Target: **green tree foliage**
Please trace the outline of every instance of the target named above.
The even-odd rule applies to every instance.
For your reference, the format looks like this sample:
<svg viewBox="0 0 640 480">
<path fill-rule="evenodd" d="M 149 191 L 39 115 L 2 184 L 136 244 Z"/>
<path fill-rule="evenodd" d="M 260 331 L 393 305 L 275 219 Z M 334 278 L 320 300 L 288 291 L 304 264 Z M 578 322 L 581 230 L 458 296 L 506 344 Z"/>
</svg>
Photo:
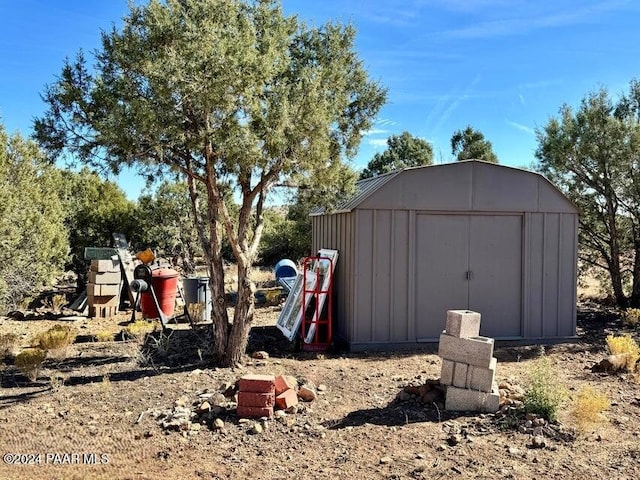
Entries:
<svg viewBox="0 0 640 480">
<path fill-rule="evenodd" d="M 67 170 L 62 172 L 61 196 L 65 210 L 65 225 L 68 231 L 71 254 L 67 266 L 77 274 L 79 279 L 79 288 L 83 288 L 85 284 L 87 267 L 84 257 L 84 247 L 107 247 L 113 244 L 112 233 L 117 232 L 125 234 L 129 241 L 135 241 L 139 232 L 135 220 L 135 203 L 127 199 L 121 188 L 113 182 L 103 179 L 97 174 L 84 167 L 78 172 Z"/>
<path fill-rule="evenodd" d="M 31 295 L 40 287 L 47 285 L 61 272 L 67 255 L 68 243 L 64 222 L 64 210 L 58 194 L 61 181 L 60 172 L 46 161 L 35 143 L 15 135 L 9 136 L 0 124 L 0 311 L 17 308 L 26 296 Z"/>
<path fill-rule="evenodd" d="M 182 181 L 173 182 L 165 181 L 158 186 L 153 195 L 143 195 L 138 200 L 136 225 L 140 232 L 138 248 L 143 249 L 148 247 L 165 256 L 169 256 L 177 261 L 179 257 L 184 272 L 189 274 L 195 272 L 195 257 L 202 255 L 202 248 L 198 239 L 187 183 Z"/>
<path fill-rule="evenodd" d="M 94 71 L 89 71 L 82 53 L 74 61 L 65 63 L 58 81 L 47 88 L 44 97 L 50 108 L 44 117 L 35 122 L 36 137 L 52 153 L 61 153 L 66 148 L 87 163 L 106 164 L 116 171 L 123 165 L 135 165 L 147 175 L 157 175 L 164 170 L 183 173 L 187 183 L 198 234 L 208 263 L 213 297 L 214 361 L 224 365 L 233 365 L 243 353 L 254 312 L 253 285 L 248 275 L 256 258 L 264 224 L 264 203 L 272 187 L 299 173 L 322 183 L 321 175 L 340 166 L 343 155 L 352 156 L 385 99 L 385 90 L 370 80 L 354 50 L 354 28 L 332 23 L 313 29 L 283 14 L 278 1 L 262 0 L 248 3 L 238 0 L 152 0 L 145 6 L 132 6 L 122 28 L 103 33 Z M 222 238 L 227 237 L 238 267 L 238 295 L 232 323 L 224 304 L 224 274 L 222 258 Z M 237 217 L 223 194 L 226 185 L 231 185 L 240 201 Z"/>
<path fill-rule="evenodd" d="M 537 132 L 539 145 L 536 153 L 538 170 L 562 189 L 581 210 L 579 235 L 580 255 L 583 264 L 607 272 L 616 301 L 621 306 L 640 305 L 640 163 L 640 127 L 638 121 L 640 114 L 640 84 L 632 80 L 629 92 L 614 102 L 605 88 L 586 95 L 576 110 L 566 104 L 562 107 L 557 118 L 551 118 L 545 126 Z M 631 283 L 630 296 L 624 288 L 627 282 Z"/>
<path fill-rule="evenodd" d="M 365 169 L 361 172 L 360 179 L 368 178 L 403 169 L 403 168 L 427 165 L 431 165 L 433 161 L 433 152 L 431 144 L 424 139 L 418 138 L 405 131 L 399 135 L 392 135 L 387 140 L 387 149 L 381 153 L 376 153 Z"/>
<path fill-rule="evenodd" d="M 333 170 L 329 176 L 327 171 L 322 177 L 325 181 L 319 182 L 310 177 L 301 179 L 293 201 L 288 210 L 287 219 L 293 222 L 293 228 L 291 234 L 291 251 L 290 258 L 297 259 L 311 254 L 311 221 L 310 214 L 317 209 L 332 210 L 338 203 L 355 194 L 357 174 L 349 164 L 343 164 Z"/>
<path fill-rule="evenodd" d="M 498 159 L 496 155 L 493 151 L 491 142 L 485 139 L 484 135 L 470 126 L 468 126 L 463 130 L 459 130 L 454 133 L 451 139 L 451 145 L 452 153 L 456 158 L 457 161 L 469 160 L 472 159 L 481 160 L 493 163 L 498 163 Z"/>
</svg>

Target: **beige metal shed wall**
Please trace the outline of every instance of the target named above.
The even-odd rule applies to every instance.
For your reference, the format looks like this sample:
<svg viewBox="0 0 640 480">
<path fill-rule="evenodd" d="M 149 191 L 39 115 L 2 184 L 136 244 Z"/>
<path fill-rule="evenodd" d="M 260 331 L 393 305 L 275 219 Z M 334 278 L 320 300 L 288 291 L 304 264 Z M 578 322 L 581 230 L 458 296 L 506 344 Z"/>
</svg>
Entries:
<svg viewBox="0 0 640 480">
<path fill-rule="evenodd" d="M 355 213 L 356 248 L 354 252 L 354 270 L 353 285 L 354 297 L 353 328 L 349 339 L 352 343 L 383 343 L 398 344 L 415 341 L 413 271 L 415 212 L 403 210 L 367 210 L 357 209 Z"/>
<path fill-rule="evenodd" d="M 576 214 L 539 213 L 525 215 L 525 278 L 524 299 L 525 315 L 524 336 L 529 339 L 575 336 L 576 320 L 577 236 L 578 228 L 578 219 Z"/>
<path fill-rule="evenodd" d="M 353 250 L 354 246 L 353 223 L 354 214 L 348 213 L 317 216 L 311 217 L 312 223 L 312 251 L 314 255 L 321 248 L 338 250 L 338 260 L 336 266 L 334 281 L 334 294 L 333 298 L 334 304 L 334 335 L 346 340 L 351 338 L 353 318 L 351 306 L 353 302 L 353 294 L 354 282 L 349 280 L 353 278 Z"/>
</svg>

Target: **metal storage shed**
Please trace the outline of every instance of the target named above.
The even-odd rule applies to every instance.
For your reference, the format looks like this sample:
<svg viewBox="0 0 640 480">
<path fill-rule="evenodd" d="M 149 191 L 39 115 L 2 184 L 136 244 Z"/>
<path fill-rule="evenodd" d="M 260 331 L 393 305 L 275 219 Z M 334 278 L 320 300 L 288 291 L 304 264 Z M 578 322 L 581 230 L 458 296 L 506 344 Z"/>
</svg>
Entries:
<svg viewBox="0 0 640 480">
<path fill-rule="evenodd" d="M 358 182 L 357 193 L 333 212 L 312 214 L 312 247 L 337 249 L 340 255 L 335 274 L 334 332 L 354 350 L 414 347 L 423 342 L 436 342 L 443 328 L 447 309 L 470 309 L 482 313 L 481 334 L 499 339 L 527 343 L 559 341 L 576 335 L 576 289 L 578 210 L 560 191 L 541 175 L 520 169 L 473 160 L 462 162 L 407 169 Z"/>
</svg>

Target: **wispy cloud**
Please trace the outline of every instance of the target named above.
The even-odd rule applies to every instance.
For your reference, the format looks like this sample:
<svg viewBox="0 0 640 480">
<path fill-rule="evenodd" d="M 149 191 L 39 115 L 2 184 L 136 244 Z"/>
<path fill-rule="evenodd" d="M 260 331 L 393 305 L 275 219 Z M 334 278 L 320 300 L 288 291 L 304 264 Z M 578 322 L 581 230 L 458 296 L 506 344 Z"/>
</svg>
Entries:
<svg viewBox="0 0 640 480">
<path fill-rule="evenodd" d="M 436 122 L 433 128 L 429 128 L 429 131 L 436 133 L 460 106 L 465 101 L 472 97 L 474 88 L 480 82 L 480 77 L 478 74 L 465 88 L 462 92 L 454 91 L 447 95 L 442 97 L 428 115 L 427 120 L 427 125 L 430 126 L 432 122 Z"/>
<path fill-rule="evenodd" d="M 373 128 L 368 130 L 363 133 L 363 136 L 380 135 L 389 133 L 389 130 L 383 129 Z"/>
<path fill-rule="evenodd" d="M 540 13 L 533 11 L 525 4 L 515 3 L 514 7 L 509 9 L 506 17 L 482 21 L 459 28 L 442 31 L 436 34 L 438 37 L 450 39 L 476 39 L 518 35 L 542 29 L 564 27 L 575 25 L 601 22 L 604 13 L 623 9 L 631 3 L 627 0 L 612 1 L 602 1 L 578 8 L 571 6 L 567 6 L 562 9 Z M 536 9 L 541 5 L 536 2 Z"/>
<path fill-rule="evenodd" d="M 530 135 L 535 136 L 535 131 L 534 129 L 523 124 L 506 119 L 506 123 L 510 126 L 516 129 L 526 133 Z"/>
<path fill-rule="evenodd" d="M 377 118 L 374 123 L 377 125 L 386 126 L 393 126 L 397 125 L 397 122 L 393 120 L 384 118 Z"/>
<path fill-rule="evenodd" d="M 366 141 L 369 145 L 377 148 L 386 147 L 387 143 L 387 139 L 367 139 Z"/>
</svg>

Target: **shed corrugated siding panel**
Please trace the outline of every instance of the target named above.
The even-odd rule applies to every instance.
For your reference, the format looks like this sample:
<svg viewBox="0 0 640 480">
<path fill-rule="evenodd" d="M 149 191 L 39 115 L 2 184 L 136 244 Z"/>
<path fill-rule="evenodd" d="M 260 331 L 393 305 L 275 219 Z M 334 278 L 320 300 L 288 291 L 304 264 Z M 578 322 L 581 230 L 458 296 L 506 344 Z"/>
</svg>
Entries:
<svg viewBox="0 0 640 480">
<path fill-rule="evenodd" d="M 409 211 L 394 211 L 392 219 L 392 248 L 391 252 L 392 264 L 390 283 L 392 289 L 390 310 L 391 314 L 390 333 L 391 341 L 396 342 L 408 341 L 409 337 L 409 277 L 410 273 L 409 262 Z"/>
<path fill-rule="evenodd" d="M 373 256 L 370 260 L 373 268 L 373 293 L 372 297 L 373 313 L 372 338 L 376 341 L 388 342 L 390 338 L 390 315 L 389 308 L 391 304 L 390 292 L 392 285 L 389 280 L 391 275 L 391 211 L 378 210 L 373 212 Z"/>
<path fill-rule="evenodd" d="M 526 338 L 554 337 L 563 337 L 575 335 L 576 261 L 577 216 L 572 214 L 550 213 L 542 213 L 530 215 L 527 243 L 528 251 L 527 305 L 528 309 Z"/>
<path fill-rule="evenodd" d="M 410 211 L 364 210 L 356 209 L 355 229 L 357 233 L 357 241 L 354 252 L 354 270 L 357 274 L 354 283 L 354 302 L 356 306 L 353 319 L 354 327 L 352 343 L 398 343 L 412 341 L 410 329 L 409 307 L 410 287 L 410 268 L 409 259 Z"/>
<path fill-rule="evenodd" d="M 312 217 L 312 253 L 317 252 L 320 248 L 335 249 L 339 252 L 338 261 L 335 268 L 334 289 L 334 324 L 337 335 L 349 341 L 353 316 L 350 308 L 353 296 L 353 282 L 349 281 L 353 277 L 352 238 L 352 231 L 351 212 L 342 214 L 328 215 Z"/>
<path fill-rule="evenodd" d="M 356 230 L 357 246 L 354 252 L 355 263 L 354 294 L 355 314 L 354 318 L 352 342 L 372 342 L 372 316 L 373 280 L 373 260 L 374 214 L 373 210 L 356 210 Z"/>
</svg>

